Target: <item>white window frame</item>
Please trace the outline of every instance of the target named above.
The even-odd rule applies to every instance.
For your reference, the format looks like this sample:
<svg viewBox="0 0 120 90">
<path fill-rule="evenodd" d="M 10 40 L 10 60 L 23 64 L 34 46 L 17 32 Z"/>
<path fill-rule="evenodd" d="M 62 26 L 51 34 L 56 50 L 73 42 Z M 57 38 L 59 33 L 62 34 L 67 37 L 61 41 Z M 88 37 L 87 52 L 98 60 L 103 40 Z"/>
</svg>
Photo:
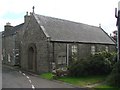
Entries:
<svg viewBox="0 0 120 90">
<path fill-rule="evenodd" d="M 107 52 L 109 51 L 109 47 L 107 45 L 105 48 L 106 53 Z"/>
<path fill-rule="evenodd" d="M 11 62 L 11 58 L 9 53 L 8 56 L 8 62 Z"/>
<path fill-rule="evenodd" d="M 78 57 L 74 57 L 75 54 L 76 56 L 78 52 L 78 48 L 77 45 L 72 45 L 71 47 L 72 57 L 73 60 L 73 57 L 76 62 L 77 58 Z"/>
<path fill-rule="evenodd" d="M 73 55 L 73 53 L 77 53 L 77 45 L 72 45 L 71 49 L 72 53 Z"/>
<path fill-rule="evenodd" d="M 93 44 L 91 47 L 91 54 L 94 55 L 95 55 L 96 48 Z"/>
</svg>

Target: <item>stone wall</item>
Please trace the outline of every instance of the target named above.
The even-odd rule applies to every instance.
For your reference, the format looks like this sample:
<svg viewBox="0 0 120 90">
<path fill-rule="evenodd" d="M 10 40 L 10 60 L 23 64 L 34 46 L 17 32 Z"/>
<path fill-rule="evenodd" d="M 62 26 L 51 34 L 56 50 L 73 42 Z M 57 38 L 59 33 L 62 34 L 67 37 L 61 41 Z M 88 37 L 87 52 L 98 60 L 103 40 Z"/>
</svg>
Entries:
<svg viewBox="0 0 120 90">
<path fill-rule="evenodd" d="M 67 65 L 67 64 L 71 64 L 72 62 L 72 56 L 71 49 L 72 45 L 76 45 L 77 47 L 77 59 L 79 60 L 83 58 L 87 57 L 91 55 L 91 46 L 95 46 L 95 52 L 105 51 L 106 49 L 106 47 L 108 47 L 108 51 L 111 52 L 115 52 L 116 50 L 115 51 L 115 46 L 113 45 L 107 45 L 93 44 L 86 44 L 72 43 L 62 43 L 52 42 L 50 45 L 50 49 L 51 47 L 50 52 L 50 60 L 51 62 L 55 62 L 56 64 L 56 68 Z M 69 45 L 69 50 L 67 50 L 67 45 Z M 60 63 L 62 60 L 63 62 L 63 63 L 61 66 Z M 67 56 L 68 55 L 70 56 Z M 67 63 L 64 63 L 65 62 Z"/>
<path fill-rule="evenodd" d="M 29 71 L 28 66 L 28 52 L 29 46 L 30 44 L 34 44 L 36 48 L 36 55 L 37 53 L 36 58 L 36 65 L 37 71 L 36 71 L 37 73 L 48 72 L 49 70 L 48 55 L 48 44 L 47 39 L 43 32 L 42 31 L 40 26 L 35 19 L 34 16 L 31 15 L 30 18 L 30 20 L 27 26 L 25 27 L 24 28 L 24 32 L 21 44 L 21 67 L 24 69 Z"/>
<path fill-rule="evenodd" d="M 2 44 L 3 48 L 2 46 L 3 54 L 3 59 L 4 59 L 3 63 L 11 65 L 15 65 L 15 35 L 10 35 L 12 36 L 3 37 L 2 40 Z"/>
</svg>

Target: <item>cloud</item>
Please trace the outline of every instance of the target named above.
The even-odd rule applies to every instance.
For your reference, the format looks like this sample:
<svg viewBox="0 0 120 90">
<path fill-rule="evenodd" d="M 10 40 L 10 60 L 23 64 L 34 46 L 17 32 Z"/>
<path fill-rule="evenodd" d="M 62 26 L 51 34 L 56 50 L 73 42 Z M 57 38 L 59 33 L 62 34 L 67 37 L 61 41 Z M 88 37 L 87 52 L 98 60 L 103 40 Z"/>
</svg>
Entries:
<svg viewBox="0 0 120 90">
<path fill-rule="evenodd" d="M 35 13 L 43 15 L 55 17 L 69 20 L 83 23 L 91 25 L 98 26 L 100 22 L 102 26 L 108 33 L 110 33 L 114 30 L 111 29 L 116 29 L 115 22 L 116 24 L 116 20 L 114 16 L 114 8 L 117 7 L 117 4 L 119 0 L 23 0 L 25 1 L 19 0 L 1 0 L 0 3 L 0 12 L 1 10 L 0 19 L 0 31 L 3 30 L 3 27 L 6 22 L 11 22 L 13 26 L 23 22 L 23 17 L 26 12 L 27 11 L 31 12 L 32 11 L 32 7 L 34 4 L 35 8 Z"/>
</svg>

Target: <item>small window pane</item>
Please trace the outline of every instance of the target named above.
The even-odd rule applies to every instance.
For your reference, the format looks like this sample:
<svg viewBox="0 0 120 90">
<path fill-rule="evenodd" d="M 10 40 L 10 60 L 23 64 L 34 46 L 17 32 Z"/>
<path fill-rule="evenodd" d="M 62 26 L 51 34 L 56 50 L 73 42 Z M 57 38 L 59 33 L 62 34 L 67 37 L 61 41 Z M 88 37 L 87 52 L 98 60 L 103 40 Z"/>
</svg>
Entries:
<svg viewBox="0 0 120 90">
<path fill-rule="evenodd" d="M 95 46 L 91 46 L 91 54 L 94 55 L 95 53 Z"/>
<path fill-rule="evenodd" d="M 76 61 L 77 59 L 77 45 L 74 45 L 71 47 L 72 51 L 72 57 L 73 61 Z"/>
<path fill-rule="evenodd" d="M 105 51 L 108 52 L 108 46 L 106 46 Z"/>
</svg>

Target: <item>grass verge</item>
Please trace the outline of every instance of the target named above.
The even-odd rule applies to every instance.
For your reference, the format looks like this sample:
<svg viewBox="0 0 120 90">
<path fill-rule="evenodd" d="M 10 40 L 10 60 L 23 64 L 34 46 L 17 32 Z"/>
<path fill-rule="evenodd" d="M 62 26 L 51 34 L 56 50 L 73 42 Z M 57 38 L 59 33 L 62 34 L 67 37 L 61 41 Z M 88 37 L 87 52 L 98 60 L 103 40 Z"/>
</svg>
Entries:
<svg viewBox="0 0 120 90">
<path fill-rule="evenodd" d="M 102 82 L 105 80 L 106 76 L 92 76 L 78 77 L 71 77 L 65 76 L 67 77 L 60 77 L 56 79 L 60 81 L 61 81 L 72 84 L 78 86 L 80 86 L 85 87 L 85 86 L 94 84 Z M 41 74 L 40 77 L 47 79 L 52 80 L 54 75 L 51 73 L 43 73 L 45 74 Z"/>
<path fill-rule="evenodd" d="M 54 75 L 51 73 L 45 73 L 43 74 L 42 74 L 39 76 L 45 79 L 52 80 Z"/>
<path fill-rule="evenodd" d="M 105 80 L 105 76 L 86 76 L 84 77 L 64 77 L 58 78 L 58 80 L 69 83 L 75 85 L 84 87 L 89 85 L 93 85 L 94 84 L 103 82 Z"/>
<path fill-rule="evenodd" d="M 120 88 L 115 87 L 105 84 L 101 84 L 99 85 L 94 87 L 94 90 L 120 90 Z"/>
<path fill-rule="evenodd" d="M 101 83 L 102 84 L 95 85 L 97 86 L 92 87 L 93 89 L 94 90 L 120 90 L 120 88 L 113 87 L 106 84 L 107 83 L 102 83 L 103 82 L 104 82 L 107 76 L 91 76 L 77 77 L 71 77 L 65 76 L 67 77 L 61 77 L 57 78 L 57 80 L 68 83 L 72 84 L 76 86 L 85 87 L 89 85 L 93 85 L 97 83 Z M 40 77 L 50 80 L 52 80 L 54 75 L 51 73 L 43 73 L 45 74 L 41 74 Z"/>
</svg>

